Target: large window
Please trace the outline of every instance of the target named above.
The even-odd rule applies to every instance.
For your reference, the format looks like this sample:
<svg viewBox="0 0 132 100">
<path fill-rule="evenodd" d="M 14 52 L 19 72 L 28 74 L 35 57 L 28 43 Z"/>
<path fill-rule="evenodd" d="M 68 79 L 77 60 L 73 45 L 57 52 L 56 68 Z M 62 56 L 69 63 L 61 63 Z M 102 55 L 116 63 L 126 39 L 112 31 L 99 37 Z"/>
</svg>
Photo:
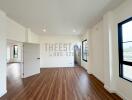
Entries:
<svg viewBox="0 0 132 100">
<path fill-rule="evenodd" d="M 18 46 L 16 45 L 13 46 L 14 54 L 13 52 L 14 58 L 18 58 Z"/>
<path fill-rule="evenodd" d="M 119 71 L 120 77 L 132 82 L 132 18 L 130 18 L 118 24 L 118 32 L 119 48 L 119 66 L 120 70 Z"/>
</svg>

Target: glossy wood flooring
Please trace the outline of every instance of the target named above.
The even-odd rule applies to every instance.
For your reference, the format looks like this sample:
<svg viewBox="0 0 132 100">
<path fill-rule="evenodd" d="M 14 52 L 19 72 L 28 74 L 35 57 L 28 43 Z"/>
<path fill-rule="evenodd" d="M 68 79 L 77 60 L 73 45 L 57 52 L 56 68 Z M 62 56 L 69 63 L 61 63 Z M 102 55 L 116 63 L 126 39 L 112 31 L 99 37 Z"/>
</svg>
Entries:
<svg viewBox="0 0 132 100">
<path fill-rule="evenodd" d="M 16 78 L 15 75 L 11 75 L 11 73 L 9 74 L 8 79 L 8 91 L 7 95 L 6 95 L 0 99 L 1 100 L 121 100 L 119 97 L 114 94 L 111 94 L 106 91 L 103 87 L 103 84 L 99 81 L 93 76 L 92 75 L 88 75 L 86 71 L 82 68 L 80 67 L 77 67 L 73 68 L 59 68 L 45 69 L 41 69 L 41 73 L 38 75 L 33 76 L 22 80 L 21 81 L 20 76 L 17 72 L 19 72 L 19 70 L 16 70 Z"/>
</svg>

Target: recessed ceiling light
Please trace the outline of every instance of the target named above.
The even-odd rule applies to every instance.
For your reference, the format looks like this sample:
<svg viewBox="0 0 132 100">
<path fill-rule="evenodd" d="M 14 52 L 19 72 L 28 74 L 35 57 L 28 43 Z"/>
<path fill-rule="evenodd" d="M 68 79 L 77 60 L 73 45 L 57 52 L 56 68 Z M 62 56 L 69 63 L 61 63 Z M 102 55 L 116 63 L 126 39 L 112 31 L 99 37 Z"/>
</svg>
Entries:
<svg viewBox="0 0 132 100">
<path fill-rule="evenodd" d="M 73 30 L 74 34 L 76 31 L 74 28 Z"/>
<path fill-rule="evenodd" d="M 43 29 L 43 32 L 46 32 L 46 29 Z"/>
</svg>

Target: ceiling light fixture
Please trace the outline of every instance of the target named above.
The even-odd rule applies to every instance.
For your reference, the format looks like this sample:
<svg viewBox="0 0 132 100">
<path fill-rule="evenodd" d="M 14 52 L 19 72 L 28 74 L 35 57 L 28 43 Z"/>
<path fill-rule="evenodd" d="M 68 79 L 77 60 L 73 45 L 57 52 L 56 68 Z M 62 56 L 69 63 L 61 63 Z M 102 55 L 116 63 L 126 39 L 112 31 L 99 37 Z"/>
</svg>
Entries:
<svg viewBox="0 0 132 100">
<path fill-rule="evenodd" d="M 74 28 L 73 30 L 74 34 L 76 31 Z"/>
<path fill-rule="evenodd" d="M 43 29 L 43 32 L 46 32 L 46 29 Z"/>
</svg>

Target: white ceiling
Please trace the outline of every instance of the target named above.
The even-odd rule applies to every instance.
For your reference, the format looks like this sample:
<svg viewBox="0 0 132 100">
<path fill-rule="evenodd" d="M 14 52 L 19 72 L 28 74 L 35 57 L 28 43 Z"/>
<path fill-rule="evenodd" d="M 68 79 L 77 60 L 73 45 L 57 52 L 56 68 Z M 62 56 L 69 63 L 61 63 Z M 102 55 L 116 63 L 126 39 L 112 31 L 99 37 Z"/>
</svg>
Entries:
<svg viewBox="0 0 132 100">
<path fill-rule="evenodd" d="M 80 34 L 84 32 L 90 27 L 96 23 L 97 23 L 98 19 L 99 21 L 103 15 L 109 10 L 114 8 L 120 4 L 123 0 L 0 0 L 0 8 L 6 12 L 8 16 L 15 20 L 21 24 L 28 28 L 31 28 L 32 31 L 37 33 L 39 34 L 76 34 L 76 35 Z M 47 31 L 46 33 L 43 32 L 43 27 L 46 27 Z M 73 29 L 76 29 L 76 32 L 73 32 Z"/>
</svg>

